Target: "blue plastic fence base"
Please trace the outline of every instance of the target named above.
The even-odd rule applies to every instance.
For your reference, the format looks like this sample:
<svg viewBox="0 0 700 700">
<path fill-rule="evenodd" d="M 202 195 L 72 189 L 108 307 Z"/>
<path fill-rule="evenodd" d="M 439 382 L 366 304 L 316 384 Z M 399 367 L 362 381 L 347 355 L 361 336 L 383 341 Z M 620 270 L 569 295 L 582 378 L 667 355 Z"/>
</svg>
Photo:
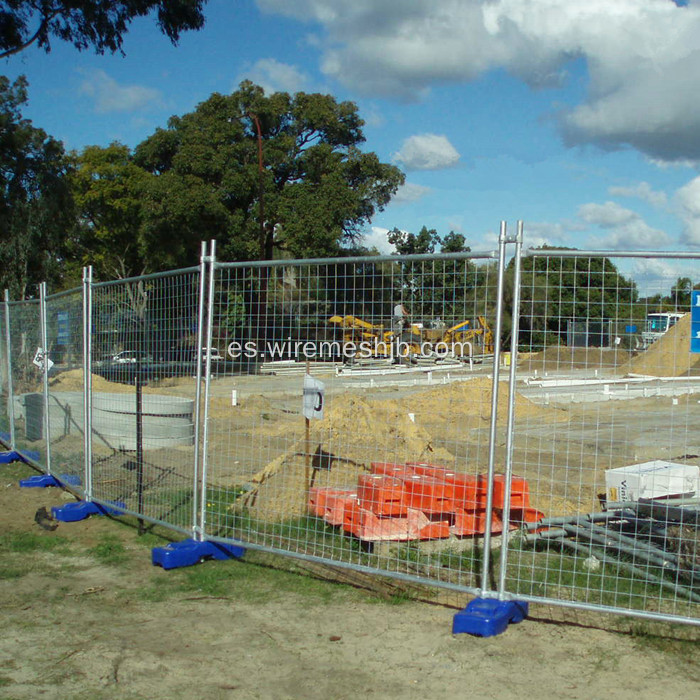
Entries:
<svg viewBox="0 0 700 700">
<path fill-rule="evenodd" d="M 52 515 L 55 520 L 62 522 L 75 522 L 83 520 L 93 515 L 122 515 L 125 508 L 125 504 L 117 502 L 112 503 L 109 505 L 103 505 L 95 502 L 87 501 L 78 501 L 80 502 L 68 503 L 62 506 L 58 506 L 52 507 Z"/>
<path fill-rule="evenodd" d="M 465 633 L 482 637 L 496 636 L 505 632 L 509 624 L 515 624 L 520 622 L 528 616 L 528 603 L 520 601 L 501 601 L 494 599 L 477 598 L 469 602 L 465 609 L 455 614 L 453 621 L 453 634 Z"/>
<path fill-rule="evenodd" d="M 63 474 L 58 476 L 48 475 L 37 475 L 20 480 L 19 485 L 23 488 L 40 488 L 70 486 L 81 486 L 81 479 L 76 475 Z"/>
<path fill-rule="evenodd" d="M 26 462 L 30 460 L 34 461 L 38 461 L 40 456 L 39 452 L 27 450 L 24 451 L 10 450 L 8 451 L 0 452 L 0 464 L 6 464 L 18 461 Z"/>
<path fill-rule="evenodd" d="M 206 541 L 198 541 L 191 539 L 181 541 L 171 543 L 163 547 L 157 547 L 152 550 L 152 562 L 154 566 L 158 565 L 167 570 L 177 568 L 195 565 L 204 559 L 224 560 L 234 558 L 239 559 L 246 553 L 243 547 Z"/>
</svg>

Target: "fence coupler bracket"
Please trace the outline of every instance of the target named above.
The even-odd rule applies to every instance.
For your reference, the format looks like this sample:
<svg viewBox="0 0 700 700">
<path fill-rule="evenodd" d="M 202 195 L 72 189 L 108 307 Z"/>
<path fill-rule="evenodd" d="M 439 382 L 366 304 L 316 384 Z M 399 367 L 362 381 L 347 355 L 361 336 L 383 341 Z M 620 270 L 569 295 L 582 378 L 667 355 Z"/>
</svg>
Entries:
<svg viewBox="0 0 700 700">
<path fill-rule="evenodd" d="M 20 480 L 19 486 L 23 488 L 41 488 L 71 486 L 80 486 L 81 482 L 80 477 L 74 475 L 64 474 L 58 476 L 43 474 L 33 476 Z"/>
<path fill-rule="evenodd" d="M 17 461 L 27 462 L 29 460 L 38 461 L 40 456 L 38 452 L 34 451 L 24 451 L 10 450 L 8 451 L 0 452 L 0 464 L 8 464 Z"/>
<path fill-rule="evenodd" d="M 125 504 L 116 502 L 105 505 L 100 504 L 93 501 L 77 501 L 79 502 L 68 503 L 62 506 L 58 506 L 52 507 L 52 515 L 55 520 L 62 522 L 75 522 L 83 520 L 92 515 L 122 515 L 125 508 Z"/>
<path fill-rule="evenodd" d="M 515 624 L 521 622 L 528 614 L 528 603 L 521 601 L 502 601 L 494 599 L 475 598 L 462 610 L 454 615 L 452 634 L 467 633 L 475 636 L 486 637 L 495 636 L 504 633 L 510 623 Z"/>
<path fill-rule="evenodd" d="M 241 546 L 208 541 L 199 541 L 191 539 L 170 543 L 166 546 L 154 548 L 152 552 L 152 564 L 160 566 L 166 570 L 194 565 L 205 559 L 225 560 L 233 558 L 240 559 L 245 553 L 245 549 Z"/>
</svg>

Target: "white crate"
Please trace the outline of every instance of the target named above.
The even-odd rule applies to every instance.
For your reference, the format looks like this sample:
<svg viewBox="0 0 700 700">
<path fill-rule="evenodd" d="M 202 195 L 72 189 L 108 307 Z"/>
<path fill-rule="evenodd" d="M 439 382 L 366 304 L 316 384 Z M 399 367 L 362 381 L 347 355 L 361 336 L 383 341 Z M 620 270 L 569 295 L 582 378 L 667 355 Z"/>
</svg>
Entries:
<svg viewBox="0 0 700 700">
<path fill-rule="evenodd" d="M 613 502 L 635 501 L 641 498 L 661 498 L 685 496 L 690 497 L 700 496 L 700 470 L 698 466 L 674 463 L 661 460 L 655 460 L 623 467 L 606 471 L 606 492 L 608 501 Z"/>
</svg>

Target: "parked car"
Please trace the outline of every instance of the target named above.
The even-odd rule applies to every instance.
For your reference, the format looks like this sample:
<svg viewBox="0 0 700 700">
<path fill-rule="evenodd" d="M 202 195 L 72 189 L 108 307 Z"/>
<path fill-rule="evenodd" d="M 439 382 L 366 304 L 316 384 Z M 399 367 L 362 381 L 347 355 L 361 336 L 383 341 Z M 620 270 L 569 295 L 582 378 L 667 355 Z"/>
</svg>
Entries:
<svg viewBox="0 0 700 700">
<path fill-rule="evenodd" d="M 211 362 L 223 362 L 225 358 L 219 351 L 217 347 L 209 347 L 211 348 L 201 347 L 201 360 L 205 363 L 209 355 Z"/>
<path fill-rule="evenodd" d="M 143 363 L 148 362 L 152 362 L 152 358 L 145 352 L 136 350 L 126 350 L 128 351 L 123 351 L 117 354 L 112 357 L 112 362 L 120 364 L 134 364 L 140 361 Z"/>
</svg>

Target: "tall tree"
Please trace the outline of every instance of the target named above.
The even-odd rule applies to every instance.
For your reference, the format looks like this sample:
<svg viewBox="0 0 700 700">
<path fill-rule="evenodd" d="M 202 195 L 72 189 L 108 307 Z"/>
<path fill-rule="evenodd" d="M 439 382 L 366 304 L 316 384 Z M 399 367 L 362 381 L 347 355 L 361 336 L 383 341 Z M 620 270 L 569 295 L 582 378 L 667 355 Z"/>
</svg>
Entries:
<svg viewBox="0 0 700 700">
<path fill-rule="evenodd" d="M 135 149 L 135 162 L 152 175 L 145 198 L 142 234 L 145 246 L 160 258 L 160 263 L 170 265 L 192 260 L 203 237 L 218 239 L 222 256 L 232 260 L 272 259 L 275 252 L 296 257 L 336 254 L 343 243 L 354 241 L 377 210 L 383 209 L 405 178 L 396 167 L 380 162 L 376 154 L 362 152 L 359 147 L 364 140 L 361 119 L 353 102 L 337 102 L 331 95 L 275 93 L 267 97 L 262 88 L 246 80 L 232 95 L 214 94 L 189 114 L 171 118 L 166 129 L 159 129 Z"/>
<path fill-rule="evenodd" d="M 72 252 L 72 258 L 81 265 L 92 264 L 97 275 L 106 278 L 134 276 L 143 272 L 148 267 L 138 238 L 143 204 L 141 197 L 148 174 L 134 164 L 128 147 L 118 143 L 113 143 L 106 147 L 90 146 L 84 149 L 77 158 L 76 167 L 70 179 L 78 215 L 78 231 Z"/>
<path fill-rule="evenodd" d="M 43 280 L 52 281 L 61 278 L 67 235 L 73 225 L 73 205 L 67 178 L 70 168 L 70 163 L 64 152 L 63 145 L 21 116 L 21 107 L 27 99 L 27 82 L 23 76 L 11 84 L 4 76 L 0 76 L 0 233 L 0 284 L 11 291 L 13 298 L 21 298 L 36 291 L 31 289 L 32 284 Z"/>
<path fill-rule="evenodd" d="M 444 322 L 449 326 L 485 313 L 482 309 L 475 309 L 473 291 L 478 282 L 478 269 L 468 258 L 437 257 L 427 262 L 400 262 L 402 273 L 396 295 L 409 305 L 414 318 L 428 323 L 432 320 Z M 418 254 L 433 254 L 437 252 L 446 254 L 465 253 L 471 251 L 464 236 L 453 231 L 442 237 L 434 230 L 423 226 L 417 235 L 395 228 L 389 232 L 388 239 L 400 256 Z"/>
<path fill-rule="evenodd" d="M 204 23 L 203 7 L 207 0 L 123 0 L 119 1 L 91 0 L 1 0 L 0 5 L 0 59 L 15 54 L 35 44 L 49 53 L 52 38 L 72 43 L 79 51 L 92 47 L 98 53 L 121 51 L 124 35 L 133 19 L 155 12 L 158 28 L 175 44 L 183 31 L 200 29 Z"/>
<path fill-rule="evenodd" d="M 638 292 L 635 282 L 621 275 L 614 263 L 609 258 L 587 257 L 583 256 L 576 258 L 557 256 L 557 248 L 543 246 L 544 253 L 523 258 L 522 269 L 520 332 L 520 342 L 531 347 L 566 343 L 569 321 L 579 321 L 584 320 L 601 322 L 610 320 L 631 319 L 634 313 L 633 306 L 638 299 Z"/>
</svg>

